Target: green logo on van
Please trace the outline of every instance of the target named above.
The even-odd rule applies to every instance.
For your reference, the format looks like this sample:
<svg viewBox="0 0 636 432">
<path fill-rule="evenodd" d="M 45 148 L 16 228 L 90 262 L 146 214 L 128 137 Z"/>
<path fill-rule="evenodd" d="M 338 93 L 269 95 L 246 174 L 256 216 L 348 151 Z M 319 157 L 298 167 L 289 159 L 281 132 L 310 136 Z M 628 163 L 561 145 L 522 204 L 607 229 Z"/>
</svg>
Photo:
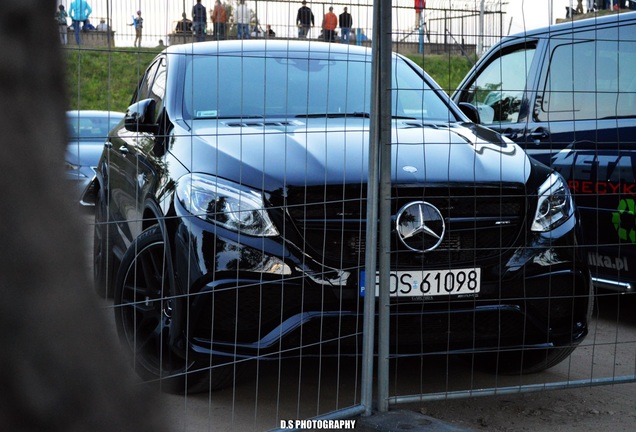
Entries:
<svg viewBox="0 0 636 432">
<path fill-rule="evenodd" d="M 634 216 L 636 213 L 636 205 L 634 199 L 621 199 L 618 206 L 617 211 L 612 213 L 612 221 L 617 232 L 618 236 L 621 240 L 628 240 L 632 243 L 636 243 L 636 231 L 634 221 Z"/>
</svg>

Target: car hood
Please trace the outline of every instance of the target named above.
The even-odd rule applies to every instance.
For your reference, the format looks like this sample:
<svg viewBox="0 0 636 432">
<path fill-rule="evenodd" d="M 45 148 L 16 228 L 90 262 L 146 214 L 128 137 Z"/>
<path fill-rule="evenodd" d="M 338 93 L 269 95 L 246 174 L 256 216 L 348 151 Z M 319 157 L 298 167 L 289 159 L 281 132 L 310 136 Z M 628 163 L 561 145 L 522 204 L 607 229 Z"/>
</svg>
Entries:
<svg viewBox="0 0 636 432">
<path fill-rule="evenodd" d="M 97 164 L 104 148 L 104 140 L 99 141 L 70 141 L 67 145 L 65 160 L 72 165 L 95 167 Z"/>
<path fill-rule="evenodd" d="M 333 184 L 366 184 L 368 173 L 369 141 L 369 119 L 343 119 L 321 118 L 284 121 L 215 121 L 201 120 L 192 122 L 192 133 L 175 130 L 174 134 L 184 134 L 192 138 L 180 138 L 172 148 L 173 154 L 193 172 L 210 173 L 259 190 L 272 191 L 288 187 Z M 530 175 L 531 165 L 527 156 L 517 145 L 488 129 L 472 124 L 440 124 L 401 120 L 393 122 L 392 135 L 392 182 L 406 184 L 509 183 L 524 184 Z M 185 140 L 189 145 L 180 145 Z"/>
</svg>

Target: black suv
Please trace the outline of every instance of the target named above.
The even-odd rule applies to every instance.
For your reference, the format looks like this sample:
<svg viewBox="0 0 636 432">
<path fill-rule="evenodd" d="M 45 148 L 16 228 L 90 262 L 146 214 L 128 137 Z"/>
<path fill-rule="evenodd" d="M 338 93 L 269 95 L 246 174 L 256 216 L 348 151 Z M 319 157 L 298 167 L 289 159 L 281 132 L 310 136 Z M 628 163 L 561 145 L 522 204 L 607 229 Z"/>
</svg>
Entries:
<svg viewBox="0 0 636 432">
<path fill-rule="evenodd" d="M 630 12 L 598 18 L 570 22 L 504 38 L 486 53 L 464 79 L 452 98 L 458 105 L 470 104 L 478 110 L 480 123 L 501 133 L 521 145 L 530 156 L 553 167 L 566 178 L 581 214 L 583 233 L 582 239 L 595 284 L 599 287 L 628 292 L 636 290 L 636 170 L 636 53 L 636 13 Z"/>
<path fill-rule="evenodd" d="M 377 287 L 364 287 L 371 74 L 371 52 L 367 48 L 307 41 L 254 40 L 201 43 L 170 47 L 154 60 L 142 79 L 124 119 L 110 134 L 90 192 L 96 205 L 94 278 L 103 293 L 113 287 L 116 323 L 124 345 L 132 351 L 137 371 L 148 380 L 170 378 L 175 390 L 197 391 L 199 384 L 215 388 L 227 385 L 245 360 L 315 355 L 355 355 L 360 354 L 364 296 L 377 295 Z M 564 178 L 550 168 L 529 158 L 516 144 L 486 128 L 471 123 L 420 67 L 394 54 L 392 92 L 392 191 L 389 199 L 393 217 L 390 284 L 393 354 L 470 353 L 498 372 L 532 372 L 551 367 L 568 356 L 586 334 L 592 298 L 589 272 L 577 252 L 577 214 Z"/>
</svg>

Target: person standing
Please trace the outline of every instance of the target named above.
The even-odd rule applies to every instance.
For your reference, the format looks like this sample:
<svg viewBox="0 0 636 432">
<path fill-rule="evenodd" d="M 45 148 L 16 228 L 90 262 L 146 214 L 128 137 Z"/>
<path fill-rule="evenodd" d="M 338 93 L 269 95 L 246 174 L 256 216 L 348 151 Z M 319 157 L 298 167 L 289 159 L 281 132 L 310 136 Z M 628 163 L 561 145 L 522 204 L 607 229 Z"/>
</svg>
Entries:
<svg viewBox="0 0 636 432">
<path fill-rule="evenodd" d="M 352 24 L 352 18 L 348 11 L 347 7 L 344 7 L 343 12 L 339 16 L 339 26 L 341 30 L 341 42 L 348 44 L 350 43 L 350 35 Z"/>
<path fill-rule="evenodd" d="M 244 0 L 240 0 L 240 2 L 237 8 L 237 16 L 236 14 L 238 29 L 237 35 L 238 39 L 249 39 L 250 35 L 249 36 L 250 13 L 248 8 Z"/>
<path fill-rule="evenodd" d="M 324 15 L 322 23 L 323 34 L 325 42 L 331 42 L 335 41 L 335 30 L 338 24 L 338 19 L 333 12 L 333 7 L 329 7 L 329 11 Z"/>
<path fill-rule="evenodd" d="M 143 25 L 143 19 L 141 16 L 141 12 L 139 9 L 137 12 L 137 17 L 133 16 L 133 23 L 128 25 L 134 26 L 135 32 L 135 38 L 133 46 L 136 47 L 140 48 L 141 46 L 142 33 Z"/>
<path fill-rule="evenodd" d="M 298 37 L 302 39 L 307 38 L 310 30 L 314 25 L 314 17 L 313 13 L 310 8 L 306 6 L 307 1 L 303 0 L 301 8 L 299 8 L 296 19 L 296 23 L 298 28 Z"/>
<path fill-rule="evenodd" d="M 58 26 L 60 38 L 61 45 L 67 45 L 68 41 L 67 35 L 68 31 L 68 24 L 67 22 L 68 14 L 65 9 L 64 5 L 59 5 L 58 10 L 56 13 L 56 21 L 58 22 Z"/>
<path fill-rule="evenodd" d="M 216 0 L 214 8 L 211 15 L 211 19 L 213 23 L 214 37 L 217 40 L 222 40 L 226 39 L 226 29 L 227 15 L 225 7 L 220 0 Z"/>
<path fill-rule="evenodd" d="M 92 9 L 86 0 L 72 0 L 69 11 L 69 15 L 72 19 L 76 43 L 79 45 L 81 44 L 80 29 L 80 23 L 84 24 L 89 17 L 92 12 Z"/>
<path fill-rule="evenodd" d="M 193 24 L 196 40 L 198 42 L 204 41 L 207 21 L 207 12 L 205 6 L 201 5 L 201 0 L 197 0 L 196 4 L 194 5 L 192 10 Z"/>
</svg>

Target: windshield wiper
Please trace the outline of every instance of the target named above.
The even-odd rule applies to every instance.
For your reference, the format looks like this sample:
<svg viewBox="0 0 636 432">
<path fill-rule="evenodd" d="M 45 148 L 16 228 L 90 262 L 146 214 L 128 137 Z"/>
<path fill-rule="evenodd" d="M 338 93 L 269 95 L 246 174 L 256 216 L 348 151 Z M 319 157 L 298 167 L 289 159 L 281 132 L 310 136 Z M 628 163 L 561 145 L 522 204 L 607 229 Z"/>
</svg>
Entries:
<svg viewBox="0 0 636 432">
<path fill-rule="evenodd" d="M 323 113 L 301 114 L 294 116 L 297 118 L 343 118 L 347 117 L 364 118 L 370 118 L 370 114 L 367 112 L 353 112 L 351 113 Z M 396 119 L 398 120 L 402 119 L 407 120 L 415 120 L 418 118 L 407 116 L 393 115 L 391 119 Z"/>
</svg>

